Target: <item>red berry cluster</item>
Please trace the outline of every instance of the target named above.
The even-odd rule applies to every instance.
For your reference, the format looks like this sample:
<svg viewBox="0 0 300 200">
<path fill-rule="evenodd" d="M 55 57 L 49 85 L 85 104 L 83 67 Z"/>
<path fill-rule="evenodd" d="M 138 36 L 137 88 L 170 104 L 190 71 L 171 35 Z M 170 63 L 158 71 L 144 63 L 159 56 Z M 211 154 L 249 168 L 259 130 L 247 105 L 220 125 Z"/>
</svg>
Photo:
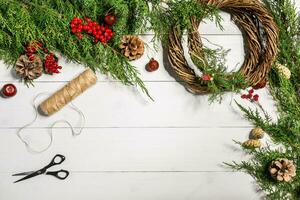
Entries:
<svg viewBox="0 0 300 200">
<path fill-rule="evenodd" d="M 52 53 L 51 53 L 47 55 L 45 59 L 44 65 L 46 73 L 51 74 L 56 73 L 60 73 L 59 70 L 60 69 L 62 69 L 62 67 L 58 65 L 58 60 L 54 54 Z"/>
<path fill-rule="evenodd" d="M 248 91 L 248 94 L 242 94 L 241 98 L 244 99 L 249 99 L 247 100 L 258 102 L 259 98 L 259 95 L 257 94 L 254 95 L 254 89 L 252 89 Z"/>
<path fill-rule="evenodd" d="M 108 25 L 101 25 L 95 21 L 94 21 L 87 17 L 83 18 L 85 19 L 83 20 L 77 17 L 75 17 L 70 23 L 70 25 L 72 33 L 76 35 L 79 40 L 83 39 L 83 34 L 81 33 L 85 32 L 94 37 L 94 42 L 97 43 L 99 42 L 103 43 L 107 43 L 112 38 L 114 34 L 112 30 L 113 29 L 110 29 Z"/>
<path fill-rule="evenodd" d="M 46 73 L 50 74 L 57 73 L 61 73 L 57 70 L 62 69 L 62 67 L 58 65 L 58 61 L 54 54 L 52 53 L 49 54 L 49 50 L 47 48 L 43 47 L 43 43 L 42 43 L 38 41 L 31 41 L 25 48 L 25 52 L 27 56 L 28 56 L 30 61 L 34 61 L 36 53 L 37 54 L 43 54 L 41 55 L 45 56 L 44 65 L 44 69 Z"/>
<path fill-rule="evenodd" d="M 35 59 L 35 55 L 38 51 L 38 50 L 42 49 L 43 45 L 41 42 L 35 41 L 33 41 L 29 43 L 25 48 L 25 52 L 31 62 L 32 61 Z"/>
</svg>

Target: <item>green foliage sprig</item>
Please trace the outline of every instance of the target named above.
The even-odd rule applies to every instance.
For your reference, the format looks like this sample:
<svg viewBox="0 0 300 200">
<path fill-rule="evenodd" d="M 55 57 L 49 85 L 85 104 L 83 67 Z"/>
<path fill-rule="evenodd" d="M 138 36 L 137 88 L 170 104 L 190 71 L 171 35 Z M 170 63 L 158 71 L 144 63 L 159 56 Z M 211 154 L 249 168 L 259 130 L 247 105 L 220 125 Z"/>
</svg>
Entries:
<svg viewBox="0 0 300 200">
<path fill-rule="evenodd" d="M 269 81 L 270 91 L 277 105 L 278 113 L 278 119 L 274 123 L 267 117 L 261 116 L 257 110 L 246 108 L 238 104 L 241 109 L 245 114 L 245 116 L 257 126 L 261 127 L 269 134 L 271 138 L 276 144 L 280 144 L 283 148 L 263 148 L 259 150 L 246 150 L 249 154 L 253 155 L 252 161 L 245 161 L 241 163 L 234 163 L 229 165 L 237 170 L 241 170 L 245 171 L 254 177 L 262 190 L 266 193 L 267 199 L 282 200 L 300 199 L 300 110 L 299 92 L 300 82 L 300 17 L 297 13 L 294 3 L 290 0 L 264 0 L 264 3 L 272 14 L 280 30 L 280 37 L 279 46 L 280 52 L 277 59 L 278 63 L 285 65 L 289 68 L 292 74 L 291 79 L 287 80 L 281 76 L 274 67 L 269 75 Z M 272 180 L 268 173 L 267 168 L 271 161 L 280 157 L 284 157 L 294 161 L 297 167 L 297 175 L 291 183 L 279 183 Z"/>
<path fill-rule="evenodd" d="M 0 58 L 9 64 L 14 64 L 17 59 L 24 51 L 24 46 L 29 42 L 33 40 L 41 40 L 52 51 L 56 51 L 60 53 L 68 59 L 80 63 L 82 63 L 93 69 L 109 75 L 127 85 L 136 85 L 149 95 L 147 90 L 139 76 L 138 70 L 128 62 L 128 60 L 117 51 L 121 35 L 139 33 L 144 29 L 142 24 L 146 23 L 145 18 L 149 11 L 147 2 L 139 0 L 130 0 L 126 1 L 120 0 L 104 0 L 100 1 L 92 0 L 42 0 L 2 0 L 0 7 Z M 114 27 L 115 36 L 109 45 L 97 44 L 93 44 L 92 40 L 88 38 L 79 41 L 70 31 L 69 23 L 75 16 L 82 17 L 87 16 L 98 21 L 110 11 L 118 16 L 118 22 Z M 131 27 L 126 25 L 131 23 Z"/>
</svg>

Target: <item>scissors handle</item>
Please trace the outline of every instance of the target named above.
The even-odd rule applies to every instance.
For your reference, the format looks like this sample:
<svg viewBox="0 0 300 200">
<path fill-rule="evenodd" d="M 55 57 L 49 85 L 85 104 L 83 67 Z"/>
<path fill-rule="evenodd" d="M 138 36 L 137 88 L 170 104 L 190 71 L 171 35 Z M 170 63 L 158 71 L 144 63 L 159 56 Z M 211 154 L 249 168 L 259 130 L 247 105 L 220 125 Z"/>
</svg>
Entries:
<svg viewBox="0 0 300 200">
<path fill-rule="evenodd" d="M 47 169 L 53 166 L 58 165 L 65 161 L 66 158 L 64 158 L 66 157 L 60 154 L 58 154 L 54 156 L 52 160 L 46 167 L 46 169 Z"/>
<path fill-rule="evenodd" d="M 48 171 L 47 170 L 46 175 L 50 175 L 55 177 L 61 180 L 62 180 L 66 179 L 69 175 L 70 174 L 69 171 L 65 170 L 60 170 L 58 171 Z"/>
</svg>

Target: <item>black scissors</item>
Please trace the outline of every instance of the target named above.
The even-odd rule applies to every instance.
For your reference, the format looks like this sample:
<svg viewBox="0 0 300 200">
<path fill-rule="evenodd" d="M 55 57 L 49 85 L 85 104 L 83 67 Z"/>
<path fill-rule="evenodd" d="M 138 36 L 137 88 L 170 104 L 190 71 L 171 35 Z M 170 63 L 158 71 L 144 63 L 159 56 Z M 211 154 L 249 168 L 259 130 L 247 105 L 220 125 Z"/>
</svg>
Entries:
<svg viewBox="0 0 300 200">
<path fill-rule="evenodd" d="M 62 180 L 66 179 L 69 175 L 69 171 L 64 170 L 54 171 L 48 171 L 46 170 L 53 166 L 58 165 L 65 161 L 65 156 L 58 154 L 57 154 L 48 165 L 41 169 L 37 171 L 25 172 L 11 175 L 14 176 L 26 176 L 14 182 L 15 183 L 26 180 L 27 179 L 40 175 L 44 174 L 53 176 L 61 180 Z"/>
</svg>

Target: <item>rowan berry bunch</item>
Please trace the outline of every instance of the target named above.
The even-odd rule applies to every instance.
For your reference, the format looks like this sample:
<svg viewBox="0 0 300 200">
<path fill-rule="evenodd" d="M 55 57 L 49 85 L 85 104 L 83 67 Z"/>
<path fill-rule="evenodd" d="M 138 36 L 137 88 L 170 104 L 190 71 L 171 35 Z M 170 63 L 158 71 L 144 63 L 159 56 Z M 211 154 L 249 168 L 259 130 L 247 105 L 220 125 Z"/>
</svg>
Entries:
<svg viewBox="0 0 300 200">
<path fill-rule="evenodd" d="M 96 43 L 100 42 L 105 44 L 112 39 L 112 38 L 114 34 L 113 30 L 107 24 L 105 25 L 101 25 L 97 22 L 87 17 L 86 17 L 83 19 L 77 18 L 79 17 L 74 17 L 72 21 L 70 22 L 71 32 L 76 35 L 79 40 L 82 40 L 83 38 L 83 33 L 86 33 L 90 35 L 94 38 L 94 42 Z"/>
<path fill-rule="evenodd" d="M 56 73 L 60 73 L 59 70 L 63 68 L 62 67 L 58 65 L 58 60 L 56 56 L 52 53 L 51 53 L 47 55 L 44 62 L 44 66 L 46 73 L 51 74 Z"/>
<path fill-rule="evenodd" d="M 25 48 L 25 52 L 31 62 L 32 61 L 35 59 L 35 55 L 38 51 L 39 50 L 43 47 L 43 44 L 41 42 L 35 41 L 33 41 L 29 43 Z"/>
<path fill-rule="evenodd" d="M 62 67 L 58 65 L 58 60 L 56 56 L 52 53 L 49 53 L 49 50 L 45 47 L 44 46 L 42 42 L 38 41 L 31 41 L 25 48 L 25 53 L 28 57 L 30 61 L 34 61 L 36 56 L 38 56 L 41 58 L 42 58 L 44 65 L 44 71 L 48 74 L 60 73 L 58 69 L 62 69 Z"/>
<path fill-rule="evenodd" d="M 259 95 L 258 94 L 254 94 L 254 89 L 252 89 L 248 91 L 248 94 L 242 94 L 241 98 L 243 99 L 247 99 L 253 102 L 258 102 L 259 100 Z"/>
</svg>

